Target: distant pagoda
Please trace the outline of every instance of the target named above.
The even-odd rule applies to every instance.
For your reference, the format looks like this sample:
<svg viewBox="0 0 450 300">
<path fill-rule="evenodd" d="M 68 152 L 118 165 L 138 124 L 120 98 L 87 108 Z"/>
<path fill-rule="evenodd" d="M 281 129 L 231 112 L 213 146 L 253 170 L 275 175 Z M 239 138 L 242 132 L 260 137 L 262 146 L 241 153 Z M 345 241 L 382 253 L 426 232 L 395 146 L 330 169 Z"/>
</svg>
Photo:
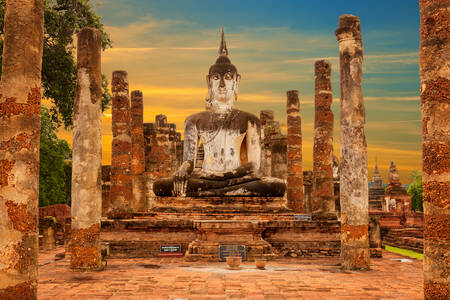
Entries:
<svg viewBox="0 0 450 300">
<path fill-rule="evenodd" d="M 377 210 L 381 211 L 382 210 L 382 206 L 384 199 L 385 191 L 383 181 L 378 169 L 377 160 L 375 161 L 375 165 L 374 174 L 372 180 L 370 183 L 369 192 L 369 209 L 372 210 Z"/>
</svg>

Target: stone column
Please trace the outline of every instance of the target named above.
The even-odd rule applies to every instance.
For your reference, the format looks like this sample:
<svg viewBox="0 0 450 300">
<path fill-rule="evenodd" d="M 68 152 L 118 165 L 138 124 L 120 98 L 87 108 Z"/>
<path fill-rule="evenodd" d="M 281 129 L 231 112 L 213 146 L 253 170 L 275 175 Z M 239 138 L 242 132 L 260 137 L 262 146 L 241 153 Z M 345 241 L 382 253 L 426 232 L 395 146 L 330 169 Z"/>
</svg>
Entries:
<svg viewBox="0 0 450 300">
<path fill-rule="evenodd" d="M 145 185 L 144 173 L 145 171 L 145 143 L 143 127 L 143 95 L 141 91 L 131 91 L 131 132 L 132 148 L 131 167 L 133 179 L 133 184 L 132 188 L 133 194 L 133 211 L 138 212 L 143 212 L 146 208 Z"/>
<path fill-rule="evenodd" d="M 281 179 L 285 181 L 287 180 L 287 137 L 279 135 L 272 136 L 269 141 L 268 146 L 268 150 L 270 153 L 270 161 L 268 161 L 270 169 L 268 176 L 275 177 Z"/>
<path fill-rule="evenodd" d="M 368 226 L 369 217 L 368 212 L 368 181 L 366 141 L 364 132 L 365 114 L 361 85 L 362 73 L 363 48 L 361 38 L 359 17 L 351 15 L 341 15 L 339 19 L 338 28 L 335 32 L 339 44 L 340 54 L 340 84 L 341 88 L 340 115 L 340 191 L 341 213 L 341 250 L 342 268 L 351 270 L 358 269 L 369 269 L 370 258 L 369 249 Z"/>
<path fill-rule="evenodd" d="M 111 166 L 109 165 L 105 165 L 103 166 L 102 167 L 102 217 L 107 217 L 110 207 L 110 198 L 111 178 Z"/>
<path fill-rule="evenodd" d="M 448 65 L 450 60 L 450 46 L 448 30 L 450 21 L 450 3 L 446 1 L 419 0 L 421 19 L 419 61 L 421 81 L 421 103 L 423 138 L 423 196 L 424 218 L 424 291 L 425 299 L 444 299 L 450 295 L 450 269 L 449 265 L 450 259 L 450 197 L 450 134 L 449 110 L 450 100 L 450 74 Z"/>
<path fill-rule="evenodd" d="M 43 40 L 43 17 L 44 13 L 42 0 L 16 0 L 6 1 L 4 17 L 4 37 L 2 75 L 0 90 L 0 272 L 0 299 L 37 299 L 38 244 L 38 203 L 39 181 L 39 152 L 40 130 L 41 73 Z"/>
<path fill-rule="evenodd" d="M 101 171 L 102 153 L 102 90 L 101 85 L 102 81 L 101 72 L 101 34 L 97 29 L 89 28 L 83 28 L 78 35 L 77 58 L 77 84 L 74 105 L 72 160 L 72 200 L 71 213 L 72 219 L 71 268 L 77 269 L 98 269 L 102 267 L 100 249 L 100 223 L 102 203 Z"/>
<path fill-rule="evenodd" d="M 331 108 L 332 101 L 331 74 L 331 65 L 328 61 L 320 60 L 315 62 L 315 122 L 314 139 L 313 162 L 313 194 L 311 208 L 313 214 L 329 215 L 333 215 L 335 212 L 333 178 L 333 127 L 334 117 Z"/>
<path fill-rule="evenodd" d="M 288 208 L 292 209 L 296 212 L 304 212 L 303 193 L 302 153 L 301 119 L 300 114 L 300 104 L 297 90 L 292 90 L 287 92 L 287 204 Z"/>
<path fill-rule="evenodd" d="M 132 140 L 130 130 L 130 122 L 131 118 L 130 114 L 129 91 L 128 79 L 126 71 L 114 71 L 112 75 L 111 90 L 112 88 L 112 130 L 113 136 L 112 147 L 111 168 L 110 209 L 109 218 L 124 218 L 131 217 L 132 210 L 131 203 L 133 198 L 132 187 L 131 162 Z"/>
<path fill-rule="evenodd" d="M 261 163 L 260 167 L 261 173 L 265 176 L 271 176 L 271 156 L 270 141 L 268 136 L 266 136 L 266 127 L 274 121 L 274 114 L 272 110 L 260 110 L 261 133 Z"/>
<path fill-rule="evenodd" d="M 177 167 L 176 147 L 177 139 L 176 124 L 174 123 L 170 123 L 168 124 L 169 132 L 169 142 L 170 162 L 170 171 L 171 175 L 173 173 L 177 170 L 176 165 Z"/>
</svg>

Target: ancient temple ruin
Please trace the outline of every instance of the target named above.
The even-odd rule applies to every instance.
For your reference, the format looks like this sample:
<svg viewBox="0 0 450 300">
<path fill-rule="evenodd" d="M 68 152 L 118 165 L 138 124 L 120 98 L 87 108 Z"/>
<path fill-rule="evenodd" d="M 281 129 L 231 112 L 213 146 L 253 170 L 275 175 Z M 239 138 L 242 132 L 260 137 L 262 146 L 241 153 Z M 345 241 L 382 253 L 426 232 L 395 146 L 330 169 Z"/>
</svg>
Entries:
<svg viewBox="0 0 450 300">
<path fill-rule="evenodd" d="M 161 255 L 161 245 L 177 244 L 187 260 L 204 260 L 215 261 L 224 259 L 220 249 L 235 245 L 242 245 L 242 256 L 249 261 L 261 256 L 272 260 L 278 253 L 300 257 L 337 255 L 339 251 L 339 221 L 321 214 L 311 217 L 314 181 L 310 172 L 305 173 L 310 180 L 304 185 L 298 173 L 302 174 L 301 129 L 298 94 L 293 90 L 287 93 L 288 135 L 283 135 L 272 111 L 264 110 L 260 112 L 261 120 L 251 114 L 235 109 L 233 103 L 238 91 L 232 90 L 240 82 L 237 68 L 231 63 L 223 34 L 218 59 L 210 68 L 208 77 L 210 81 L 206 110 L 186 118 L 183 141 L 174 124 L 168 123 L 167 117 L 161 114 L 156 116 L 154 123 L 133 124 L 134 132 L 139 133 L 136 126 L 142 126 L 145 145 L 145 159 L 143 166 L 146 186 L 144 191 L 133 190 L 134 199 L 140 198 L 139 193 L 145 193 L 146 206 L 129 214 L 131 203 L 122 202 L 123 209 L 115 207 L 112 191 L 114 183 L 107 166 L 103 168 L 103 213 L 110 218 L 102 222 L 102 240 L 109 245 L 111 257 L 136 257 Z M 332 154 L 328 148 L 329 168 L 326 179 L 333 190 Z M 126 109 L 130 107 L 127 94 L 124 88 L 119 102 L 112 103 Z M 334 196 L 329 191 L 325 201 L 332 201 L 334 210 Z M 285 183 L 288 191 L 288 201 L 284 196 Z M 133 141 L 127 149 L 134 149 Z M 331 207 L 324 204 L 319 207 Z M 124 211 L 122 215 L 116 211 Z M 138 220 L 131 216 L 139 216 Z"/>
<path fill-rule="evenodd" d="M 372 180 L 370 183 L 369 192 L 369 209 L 372 210 L 383 210 L 385 199 L 384 201 L 385 190 L 382 178 L 379 172 L 378 168 L 378 164 L 377 160 L 375 161 L 374 174 Z"/>
<path fill-rule="evenodd" d="M 239 82 L 237 69 L 233 71 L 223 36 L 218 58 L 209 73 L 210 87 L 223 96 L 208 98 L 204 117 L 187 119 L 203 122 L 203 127 L 187 126 L 189 139 L 183 139 L 164 115 L 158 115 L 154 123 L 143 123 L 143 95 L 140 91 L 129 92 L 127 71 L 113 72 L 113 134 L 111 166 L 100 166 L 99 118 L 100 48 L 98 31 L 86 28 L 79 34 L 77 93 L 75 100 L 74 131 L 74 202 L 69 219 L 67 208 L 62 215 L 71 222 L 72 232 L 69 250 L 72 269 L 91 270 L 100 268 L 103 262 L 102 243 L 112 257 L 184 256 L 188 260 L 218 261 L 234 250 L 246 260 L 260 258 L 273 259 L 280 256 L 308 257 L 341 255 L 343 269 L 369 269 L 369 246 L 379 248 L 384 229 L 387 243 L 408 231 L 411 242 L 421 234 L 424 253 L 424 293 L 426 299 L 445 299 L 449 293 L 448 261 L 449 235 L 448 176 L 449 139 L 448 106 L 449 77 L 448 73 L 449 47 L 447 29 L 450 18 L 447 4 L 429 0 L 420 0 L 421 44 L 420 48 L 421 102 L 423 125 L 423 162 L 424 214 L 411 213 L 411 205 L 400 182 L 395 164 L 391 164 L 388 189 L 384 192 L 380 176 L 376 171 L 370 188 L 367 183 L 367 156 L 364 132 L 365 117 L 361 83 L 362 65 L 362 46 L 359 18 L 349 15 L 341 16 L 336 34 L 339 43 L 341 66 L 341 149 L 340 162 L 333 158 L 331 179 L 329 140 L 321 139 L 330 135 L 328 72 L 316 75 L 323 87 L 317 89 L 316 115 L 321 120 L 314 125 L 321 132 L 315 138 L 319 158 L 313 171 L 302 171 L 300 110 L 298 91 L 287 92 L 288 134 L 283 136 L 270 111 L 261 111 L 261 118 L 233 110 L 234 85 Z M 38 238 L 40 228 L 43 238 L 43 247 L 51 249 L 56 241 L 51 237 L 57 230 L 54 219 L 47 219 L 38 226 L 38 215 L 51 216 L 57 209 L 45 208 L 38 214 L 39 123 L 44 4 L 42 0 L 6 0 L 3 59 L 0 100 L 0 234 L 0 299 L 33 299 L 37 298 Z M 217 136 L 241 142 L 226 150 L 218 147 Z M 338 196 L 342 205 L 333 207 L 332 199 Z M 289 198 L 281 195 L 286 182 Z M 220 118 L 209 118 L 211 112 L 219 112 Z M 85 149 L 84 144 L 93 140 L 96 144 Z M 200 133 L 203 143 L 194 140 Z M 419 230 L 420 220 L 426 230 Z M 23 50 L 23 55 L 17 55 L 17 49 Z M 340 184 L 340 195 L 335 188 Z M 320 68 L 327 65 L 319 61 Z M 83 112 L 91 117 L 86 120 Z"/>
</svg>

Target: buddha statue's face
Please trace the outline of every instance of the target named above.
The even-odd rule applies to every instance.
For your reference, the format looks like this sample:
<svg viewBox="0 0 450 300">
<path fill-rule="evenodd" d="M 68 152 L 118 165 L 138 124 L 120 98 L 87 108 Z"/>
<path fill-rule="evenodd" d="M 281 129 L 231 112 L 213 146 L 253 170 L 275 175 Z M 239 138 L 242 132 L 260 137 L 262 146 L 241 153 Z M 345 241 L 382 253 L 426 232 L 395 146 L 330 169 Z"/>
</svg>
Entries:
<svg viewBox="0 0 450 300">
<path fill-rule="evenodd" d="M 233 108 L 233 99 L 237 98 L 238 90 L 238 85 L 240 76 L 234 72 L 227 71 L 229 72 L 218 73 L 220 72 L 214 72 L 208 75 L 207 78 L 209 94 L 208 96 L 211 106 L 214 107 Z"/>
<path fill-rule="evenodd" d="M 235 88 L 237 84 L 236 75 L 230 72 L 227 72 L 224 74 L 215 73 L 210 75 L 210 83 L 213 96 L 215 100 L 225 103 L 232 99 L 234 95 Z"/>
</svg>

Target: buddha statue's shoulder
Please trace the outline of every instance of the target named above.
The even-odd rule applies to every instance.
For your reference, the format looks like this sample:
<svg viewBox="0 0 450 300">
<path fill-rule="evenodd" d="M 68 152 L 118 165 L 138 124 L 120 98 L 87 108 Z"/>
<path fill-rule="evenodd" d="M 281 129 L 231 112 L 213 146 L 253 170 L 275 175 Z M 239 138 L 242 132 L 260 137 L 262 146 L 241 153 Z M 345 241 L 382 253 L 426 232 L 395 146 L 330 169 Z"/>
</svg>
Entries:
<svg viewBox="0 0 450 300">
<path fill-rule="evenodd" d="M 240 123 L 247 125 L 249 121 L 252 124 L 258 126 L 256 127 L 260 127 L 260 122 L 259 118 L 255 115 L 251 113 L 244 111 L 236 109 L 233 109 L 236 115 L 236 121 Z"/>
<path fill-rule="evenodd" d="M 210 117 L 210 112 L 208 111 L 200 111 L 202 112 L 195 113 L 191 115 L 188 116 L 185 120 L 185 122 L 193 123 L 197 123 L 199 120 L 203 120 L 211 118 Z"/>
</svg>

